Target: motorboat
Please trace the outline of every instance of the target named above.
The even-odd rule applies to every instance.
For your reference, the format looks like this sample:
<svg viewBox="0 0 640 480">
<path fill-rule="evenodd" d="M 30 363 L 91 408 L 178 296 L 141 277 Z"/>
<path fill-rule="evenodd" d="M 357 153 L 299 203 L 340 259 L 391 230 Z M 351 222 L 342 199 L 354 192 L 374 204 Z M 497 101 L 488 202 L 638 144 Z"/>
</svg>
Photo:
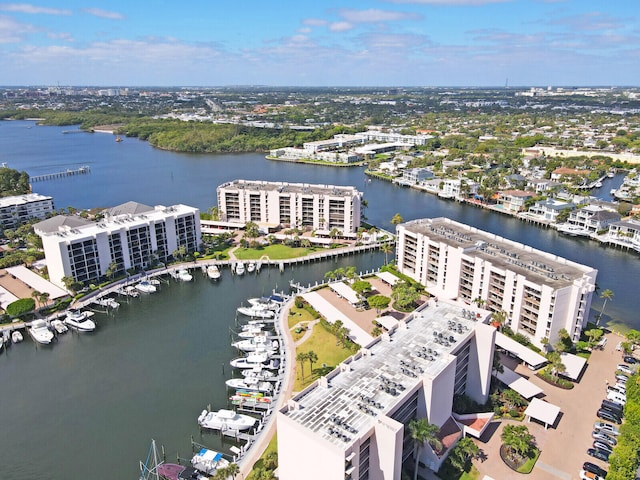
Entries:
<svg viewBox="0 0 640 480">
<path fill-rule="evenodd" d="M 238 262 L 235 267 L 235 272 L 236 274 L 241 276 L 242 275 L 245 273 L 245 264 L 242 262 Z"/>
<path fill-rule="evenodd" d="M 89 312 L 76 310 L 69 310 L 63 322 L 69 327 L 74 329 L 78 331 L 87 332 L 95 330 L 96 326 L 94 322 L 90 318 L 93 314 L 93 312 Z"/>
<path fill-rule="evenodd" d="M 11 339 L 12 343 L 19 343 L 23 341 L 23 336 L 21 332 L 17 330 L 14 330 L 11 335 Z"/>
<path fill-rule="evenodd" d="M 241 379 L 237 378 L 230 379 L 225 382 L 227 386 L 231 388 L 264 393 L 271 393 L 273 390 L 273 385 L 266 381 L 262 381 L 252 377 L 246 377 Z"/>
<path fill-rule="evenodd" d="M 267 355 L 261 354 L 251 353 L 250 356 L 233 359 L 230 363 L 232 367 L 240 369 L 249 369 L 259 365 L 263 368 L 273 370 L 278 369 L 280 364 L 278 359 L 269 359 Z M 262 362 L 248 361 L 251 360 L 260 359 L 262 358 L 266 359 Z"/>
<path fill-rule="evenodd" d="M 55 319 L 50 322 L 51 327 L 55 330 L 56 333 L 61 334 L 68 332 L 68 328 L 64 323 L 63 321 L 59 319 Z"/>
<path fill-rule="evenodd" d="M 221 276 L 220 270 L 219 269 L 217 265 L 210 265 L 209 267 L 208 265 L 206 272 L 208 277 L 213 280 L 218 280 Z"/>
<path fill-rule="evenodd" d="M 255 336 L 249 339 L 241 340 L 237 342 L 232 343 L 232 346 L 240 350 L 247 352 L 251 352 L 263 350 L 267 351 L 274 350 L 278 350 L 279 344 L 277 340 L 272 340 L 264 334 L 260 336 Z"/>
<path fill-rule="evenodd" d="M 189 282 L 187 281 L 192 281 L 193 278 L 191 274 L 185 269 L 179 269 L 177 273 L 177 278 L 182 281 Z"/>
<path fill-rule="evenodd" d="M 38 319 L 31 322 L 31 325 L 28 331 L 33 340 L 41 344 L 50 344 L 54 338 L 54 334 L 50 331 L 45 320 Z"/>
<path fill-rule="evenodd" d="M 244 431 L 254 426 L 257 419 L 248 415 L 240 414 L 232 410 L 221 409 L 217 411 L 211 411 L 203 410 L 198 419 L 198 423 L 202 428 L 226 431 L 230 430 L 235 431 Z"/>
<path fill-rule="evenodd" d="M 268 396 L 263 396 L 261 393 L 260 396 L 253 396 L 246 394 L 242 395 L 237 393 L 229 398 L 230 402 L 234 405 L 245 407 L 249 407 L 268 408 L 273 401 L 272 397 Z M 256 393 L 254 392 L 247 392 L 250 393 Z"/>
<path fill-rule="evenodd" d="M 607 172 L 606 176 L 609 178 L 614 178 L 615 176 L 615 172 L 611 171 Z"/>
<path fill-rule="evenodd" d="M 115 299 L 107 297 L 106 297 L 95 299 L 93 303 L 104 307 L 116 309 L 119 308 L 120 305 Z"/>
<path fill-rule="evenodd" d="M 139 292 L 134 285 L 130 285 L 126 287 L 125 286 L 124 293 L 125 295 L 136 298 L 137 297 L 139 296 Z"/>
<path fill-rule="evenodd" d="M 275 316 L 275 312 L 271 310 L 259 308 L 253 307 L 238 307 L 237 312 L 249 317 L 254 318 L 272 318 Z"/>
<path fill-rule="evenodd" d="M 247 265 L 247 273 L 251 273 L 255 272 L 256 268 L 256 264 L 253 262 L 249 262 Z"/>
<path fill-rule="evenodd" d="M 242 339 L 251 339 L 255 337 L 264 337 L 267 339 L 274 339 L 277 337 L 268 331 L 262 330 L 262 328 L 260 327 L 248 326 L 252 328 L 244 329 L 238 333 L 238 337 Z"/>
<path fill-rule="evenodd" d="M 601 188 L 603 186 L 602 182 L 598 182 L 600 181 L 596 182 L 594 186 L 596 187 L 594 188 Z"/>
<path fill-rule="evenodd" d="M 277 381 L 278 375 L 269 369 L 263 368 L 260 366 L 256 366 L 251 368 L 241 370 L 241 374 L 245 377 L 252 377 L 264 381 Z"/>
<path fill-rule="evenodd" d="M 274 301 L 269 297 L 261 297 L 257 298 L 252 298 L 248 299 L 249 304 L 253 307 L 258 308 L 269 310 L 275 310 L 280 307 L 280 303 Z"/>
<path fill-rule="evenodd" d="M 222 453 L 203 448 L 191 458 L 191 462 L 192 466 L 199 471 L 207 475 L 212 476 L 216 473 L 217 470 L 221 470 L 229 466 L 229 461 L 223 457 Z"/>
<path fill-rule="evenodd" d="M 138 290 L 143 293 L 155 293 L 157 290 L 156 286 L 150 283 L 149 281 L 144 280 L 140 282 L 134 287 Z"/>
<path fill-rule="evenodd" d="M 250 331 L 262 330 L 263 328 L 267 327 L 267 324 L 259 321 L 251 321 L 246 324 L 241 326 L 241 331 L 245 332 Z"/>
</svg>

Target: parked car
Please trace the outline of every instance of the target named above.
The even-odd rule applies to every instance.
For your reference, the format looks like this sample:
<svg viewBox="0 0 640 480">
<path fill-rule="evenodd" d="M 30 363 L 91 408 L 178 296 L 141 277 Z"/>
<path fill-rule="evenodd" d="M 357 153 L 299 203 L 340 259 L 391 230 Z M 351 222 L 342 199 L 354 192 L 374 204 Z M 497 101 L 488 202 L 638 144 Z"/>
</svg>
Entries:
<svg viewBox="0 0 640 480">
<path fill-rule="evenodd" d="M 606 443 L 611 446 L 616 446 L 617 442 L 615 438 L 604 433 L 598 430 L 594 430 L 592 433 L 592 438 L 593 436 L 594 440 L 599 441 Z"/>
<path fill-rule="evenodd" d="M 640 360 L 636 359 L 635 357 L 626 355 L 626 356 L 623 357 L 623 361 L 628 364 L 634 365 L 635 364 L 640 363 Z"/>
<path fill-rule="evenodd" d="M 597 412 L 597 417 L 603 420 L 611 422 L 618 424 L 622 424 L 621 417 L 610 411 L 605 409 L 599 409 Z"/>
<path fill-rule="evenodd" d="M 617 366 L 617 370 L 629 375 L 633 375 L 633 371 L 631 367 L 630 366 L 623 363 L 624 364 L 618 364 Z"/>
<path fill-rule="evenodd" d="M 607 471 L 595 464 L 590 462 L 584 462 L 583 466 L 583 470 L 585 471 L 594 473 L 599 476 L 605 478 L 607 474 Z"/>
<path fill-rule="evenodd" d="M 582 470 L 581 470 L 579 475 L 581 480 L 605 480 L 605 477 L 603 477 L 593 472 Z"/>
<path fill-rule="evenodd" d="M 629 377 L 628 375 L 621 373 L 619 373 L 615 375 L 616 380 L 621 383 L 626 384 L 627 380 L 628 382 Z"/>
<path fill-rule="evenodd" d="M 623 408 L 624 408 L 622 404 L 609 400 L 603 400 L 601 404 L 601 409 L 605 409 L 613 412 L 618 416 L 622 418 L 623 416 Z"/>
<path fill-rule="evenodd" d="M 593 457 L 603 461 L 608 462 L 610 454 L 609 452 L 601 450 L 595 448 L 591 448 L 587 450 L 587 454 Z"/>
<path fill-rule="evenodd" d="M 612 435 L 616 436 L 620 433 L 618 428 L 611 424 L 603 422 L 595 422 L 594 425 L 594 429 L 607 434 L 608 435 Z"/>
<path fill-rule="evenodd" d="M 626 394 L 618 392 L 619 391 L 612 391 L 607 393 L 607 399 L 625 406 L 626 402 Z"/>
<path fill-rule="evenodd" d="M 610 453 L 612 453 L 613 449 L 614 448 L 610 445 L 604 442 L 595 440 L 593 443 L 593 448 Z"/>
</svg>

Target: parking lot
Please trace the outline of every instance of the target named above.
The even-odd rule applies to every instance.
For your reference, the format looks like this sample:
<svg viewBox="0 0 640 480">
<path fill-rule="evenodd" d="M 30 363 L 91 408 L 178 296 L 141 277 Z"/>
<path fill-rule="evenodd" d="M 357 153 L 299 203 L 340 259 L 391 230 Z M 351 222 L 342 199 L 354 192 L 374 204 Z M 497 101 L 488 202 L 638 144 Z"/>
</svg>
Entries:
<svg viewBox="0 0 640 480">
<path fill-rule="evenodd" d="M 515 371 L 544 390 L 543 399 L 561 408 L 561 415 L 554 426 L 545 431 L 544 426 L 533 421 L 525 423 L 536 439 L 541 454 L 532 473 L 526 477 L 532 480 L 545 480 L 557 478 L 566 480 L 579 479 L 579 473 L 584 462 L 589 461 L 608 470 L 608 464 L 587 455 L 586 451 L 593 443 L 592 434 L 594 422 L 599 420 L 595 414 L 607 393 L 607 386 L 615 384 L 615 373 L 617 364 L 622 363 L 622 355 L 615 347 L 621 339 L 613 334 L 607 334 L 608 340 L 603 350 L 594 350 L 579 382 L 570 390 L 563 390 L 548 384 L 535 376 L 534 372 L 519 364 Z M 478 460 L 473 462 L 481 474 L 480 479 L 485 475 L 495 479 L 505 479 L 520 478 L 521 474 L 511 471 L 502 461 L 499 456 L 500 436 L 503 426 L 508 423 L 504 420 L 488 430 L 483 438 L 477 443 L 484 453 L 484 461 Z"/>
</svg>

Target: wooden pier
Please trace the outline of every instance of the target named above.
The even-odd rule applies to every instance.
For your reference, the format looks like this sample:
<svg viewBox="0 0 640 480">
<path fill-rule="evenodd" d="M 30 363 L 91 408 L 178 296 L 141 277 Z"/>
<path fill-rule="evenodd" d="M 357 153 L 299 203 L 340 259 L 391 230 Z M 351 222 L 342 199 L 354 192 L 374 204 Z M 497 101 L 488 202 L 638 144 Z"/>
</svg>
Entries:
<svg viewBox="0 0 640 480">
<path fill-rule="evenodd" d="M 76 169 L 68 169 L 63 171 L 52 173 L 40 175 L 32 176 L 30 178 L 30 182 L 36 182 L 50 180 L 72 176 L 86 174 L 90 173 L 90 166 L 82 166 Z"/>
</svg>

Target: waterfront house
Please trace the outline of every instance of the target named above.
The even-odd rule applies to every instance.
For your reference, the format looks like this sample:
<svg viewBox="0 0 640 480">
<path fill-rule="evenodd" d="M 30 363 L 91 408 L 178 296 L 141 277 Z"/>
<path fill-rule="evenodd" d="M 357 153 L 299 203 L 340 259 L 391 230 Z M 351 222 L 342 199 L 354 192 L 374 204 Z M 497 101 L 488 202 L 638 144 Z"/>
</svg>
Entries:
<svg viewBox="0 0 640 480">
<path fill-rule="evenodd" d="M 640 220 L 634 219 L 628 219 L 614 222 L 609 225 L 609 230 L 605 241 L 610 244 L 633 250 L 640 254 Z"/>
<path fill-rule="evenodd" d="M 547 200 L 538 201 L 528 209 L 528 215 L 541 220 L 555 223 L 559 213 L 567 209 L 575 210 L 576 206 L 575 204 L 554 199 L 545 199 Z"/>
<path fill-rule="evenodd" d="M 427 168 L 412 168 L 410 169 L 404 169 L 402 177 L 402 183 L 415 185 L 421 183 L 426 180 L 434 179 L 434 172 Z"/>
<path fill-rule="evenodd" d="M 535 193 L 530 191 L 514 190 L 506 190 L 504 191 L 498 192 L 498 204 L 502 206 L 504 210 L 510 213 L 516 213 L 524 211 L 526 202 L 534 197 Z"/>
<path fill-rule="evenodd" d="M 581 229 L 584 235 L 595 235 L 599 232 L 607 230 L 610 224 L 621 220 L 620 214 L 596 205 L 587 205 L 571 213 L 566 223 L 570 227 L 577 231 Z"/>
</svg>

